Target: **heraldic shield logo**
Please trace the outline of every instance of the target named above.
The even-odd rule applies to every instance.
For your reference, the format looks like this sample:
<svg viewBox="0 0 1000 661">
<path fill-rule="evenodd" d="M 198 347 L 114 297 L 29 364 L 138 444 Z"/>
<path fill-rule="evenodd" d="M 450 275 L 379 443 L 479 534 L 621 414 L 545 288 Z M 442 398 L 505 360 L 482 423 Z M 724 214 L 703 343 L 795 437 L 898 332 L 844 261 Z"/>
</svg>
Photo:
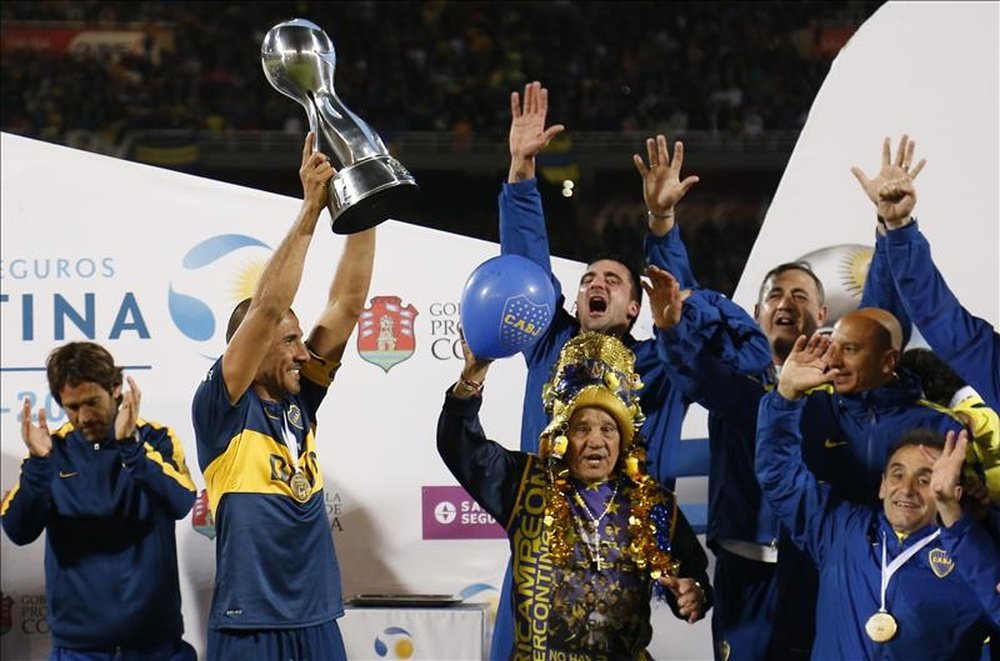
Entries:
<svg viewBox="0 0 1000 661">
<path fill-rule="evenodd" d="M 401 299 L 396 296 L 378 296 L 372 298 L 369 306 L 362 313 L 359 320 L 358 351 L 363 359 L 380 367 L 387 372 L 395 365 L 408 359 L 415 352 L 414 320 L 419 312 L 409 303 L 405 308 L 401 304 Z"/>
</svg>

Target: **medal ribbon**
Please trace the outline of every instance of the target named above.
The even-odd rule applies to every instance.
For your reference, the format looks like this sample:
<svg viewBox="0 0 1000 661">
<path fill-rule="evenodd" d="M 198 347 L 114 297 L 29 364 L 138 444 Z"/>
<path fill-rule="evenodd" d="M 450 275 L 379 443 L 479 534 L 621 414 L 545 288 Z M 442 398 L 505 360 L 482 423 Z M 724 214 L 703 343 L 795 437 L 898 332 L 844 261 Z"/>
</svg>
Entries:
<svg viewBox="0 0 1000 661">
<path fill-rule="evenodd" d="M 299 473 L 299 462 L 298 441 L 296 437 L 289 427 L 287 416 L 287 412 L 283 417 L 283 435 L 284 441 L 289 450 L 293 465 L 294 473 Z"/>
<path fill-rule="evenodd" d="M 887 587 L 890 580 L 894 573 L 914 555 L 940 535 L 940 528 L 933 533 L 927 536 L 897 556 L 888 566 L 886 565 L 887 551 L 887 545 L 886 534 L 882 530 L 882 551 L 881 584 L 881 604 L 879 612 L 887 612 L 885 603 Z"/>
</svg>

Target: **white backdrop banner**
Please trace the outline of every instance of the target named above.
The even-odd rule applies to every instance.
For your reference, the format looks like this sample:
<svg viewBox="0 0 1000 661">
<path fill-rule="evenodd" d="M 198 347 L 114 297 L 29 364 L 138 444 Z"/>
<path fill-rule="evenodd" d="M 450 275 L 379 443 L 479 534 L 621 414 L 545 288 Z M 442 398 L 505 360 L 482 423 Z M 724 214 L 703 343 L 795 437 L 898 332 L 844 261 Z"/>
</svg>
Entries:
<svg viewBox="0 0 1000 661">
<path fill-rule="evenodd" d="M 43 365 L 49 350 L 66 341 L 88 339 L 104 344 L 143 390 L 142 415 L 170 426 L 179 434 L 196 482 L 203 489 L 189 413 L 193 391 L 224 346 L 225 323 L 234 304 L 251 293 L 260 270 L 298 212 L 300 201 L 4 134 L 2 217 L 2 384 L 0 390 L 4 490 L 14 486 L 25 451 L 19 432 L 20 402 L 28 398 L 57 424 L 66 417 L 49 395 Z M 509 550 L 501 529 L 455 482 L 435 450 L 435 427 L 445 388 L 457 378 L 462 365 L 457 326 L 462 285 L 476 265 L 500 252 L 494 244 L 390 221 L 380 226 L 372 295 L 330 395 L 320 410 L 318 441 L 330 522 L 342 568 L 345 596 L 361 593 L 448 593 L 494 605 Z M 0 544 L 5 630 L 2 641 L 3 658 L 35 658 L 47 652 L 43 565 L 44 537 L 26 547 L 16 547 L 5 536 Z M 177 530 L 186 638 L 202 650 L 214 573 L 214 533 L 203 497 Z M 514 448 L 518 443 L 524 376 L 522 359 L 499 360 L 492 370 L 482 421 L 490 436 Z M 294 308 L 307 329 L 322 305 L 344 239 L 321 227 L 314 239 Z M 556 259 L 553 267 L 566 284 L 578 281 L 584 265 Z M 378 319 L 391 316 L 395 346 L 378 346 Z M 686 499 L 704 503 L 704 488 L 694 488 Z M 670 618 L 663 626 L 681 631 L 684 625 Z M 420 655 L 421 641 L 413 638 L 413 654 Z"/>
<path fill-rule="evenodd" d="M 189 464 L 201 489 L 190 417 L 191 396 L 204 373 L 224 348 L 225 323 L 234 303 L 251 292 L 258 273 L 298 212 L 300 201 L 15 137 L 3 135 L 2 384 L 0 391 L 4 490 L 14 485 L 25 450 L 19 435 L 20 402 L 26 397 L 46 409 L 55 425 L 65 418 L 48 393 L 43 366 L 48 351 L 66 341 L 88 339 L 104 344 L 143 390 L 143 415 L 173 427 L 183 440 Z M 396 347 L 392 351 L 369 345 L 367 333 L 355 333 L 337 381 L 319 415 L 319 450 L 326 481 L 329 519 L 343 568 L 344 592 L 407 592 L 461 594 L 475 600 L 491 601 L 503 566 L 507 546 L 475 512 L 461 511 L 449 521 L 448 508 L 470 509 L 460 497 L 435 497 L 456 484 L 435 452 L 435 426 L 445 387 L 457 377 L 461 366 L 456 327 L 462 284 L 477 264 L 499 253 L 496 245 L 388 221 L 381 229 L 368 315 L 395 316 Z M 43 539 L 20 549 L 3 538 L 3 597 L 11 628 L 3 637 L 4 658 L 21 658 L 43 652 L 44 622 Z M 177 528 L 187 638 L 201 649 L 214 572 L 213 534 L 202 503 Z M 491 375 L 490 402 L 483 424 L 495 438 L 517 442 L 523 371 L 520 359 L 501 361 Z M 295 307 L 306 329 L 322 306 L 343 241 L 324 225 L 316 233 Z M 454 530 L 447 539 L 423 539 L 427 510 Z M 575 265 L 558 261 L 555 268 L 568 273 Z"/>
<path fill-rule="evenodd" d="M 49 397 L 43 367 L 47 352 L 60 343 L 88 338 L 106 346 L 143 388 L 143 416 L 171 425 L 180 436 L 200 489 L 189 404 L 195 387 L 224 345 L 224 323 L 234 303 L 250 293 L 256 276 L 297 213 L 299 201 L 3 134 L 0 271 L 0 385 L 1 489 L 13 486 L 25 453 L 19 430 L 20 403 L 26 396 L 60 422 L 64 415 Z M 812 108 L 734 298 L 751 309 L 761 276 L 772 266 L 813 252 L 832 297 L 855 297 L 865 264 L 851 245 L 872 245 L 873 211 L 848 169 L 855 164 L 870 172 L 877 167 L 882 137 L 908 132 L 929 164 L 918 180 L 918 212 L 940 268 L 965 305 L 996 325 L 999 311 L 998 206 L 998 5 L 994 3 L 889 3 L 878 10 L 840 53 Z M 470 601 L 494 603 L 508 548 L 494 526 L 458 488 L 436 453 L 433 433 L 445 387 L 457 377 L 461 364 L 456 328 L 462 284 L 476 265 L 499 252 L 493 244 L 390 221 L 381 227 L 369 310 L 394 317 L 397 343 L 393 351 L 355 335 L 333 390 L 320 411 L 318 442 L 327 490 L 329 520 L 342 565 L 345 594 L 395 592 L 456 594 Z M 0 545 L 0 652 L 5 660 L 45 658 L 49 644 L 44 611 L 43 540 L 18 548 L 4 537 Z M 202 651 L 214 570 L 214 540 L 202 503 L 176 528 L 187 638 Z M 482 419 L 489 436 L 516 447 L 524 379 L 523 361 L 511 358 L 494 366 Z M 343 239 L 320 228 L 314 240 L 295 307 L 306 328 L 321 306 Z M 709 659 L 712 650 L 707 620 L 688 628 L 659 606 L 654 611 L 653 656 L 665 659 Z M 688 514 L 704 510 L 704 478 L 681 478 L 677 490 Z M 554 259 L 555 271 L 572 291 L 583 265 Z M 685 438 L 704 437 L 704 411 L 695 409 L 685 422 Z M 372 658 L 403 658 L 390 646 Z M 420 639 L 401 647 L 420 656 Z M 648 312 L 636 327 L 648 333 Z"/>
</svg>

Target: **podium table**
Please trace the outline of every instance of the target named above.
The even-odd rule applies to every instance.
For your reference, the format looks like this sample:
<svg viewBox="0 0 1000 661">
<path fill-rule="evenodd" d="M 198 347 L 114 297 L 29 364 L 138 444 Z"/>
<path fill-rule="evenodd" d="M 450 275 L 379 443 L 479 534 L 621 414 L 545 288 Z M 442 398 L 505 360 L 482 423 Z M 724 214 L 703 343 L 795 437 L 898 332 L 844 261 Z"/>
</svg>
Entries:
<svg viewBox="0 0 1000 661">
<path fill-rule="evenodd" d="M 348 658 L 353 660 L 420 659 L 439 661 L 479 661 L 487 659 L 489 649 L 486 637 L 488 621 L 488 605 L 482 603 L 460 604 L 444 606 L 424 607 L 345 606 L 345 615 L 337 621 L 343 637 Z"/>
</svg>

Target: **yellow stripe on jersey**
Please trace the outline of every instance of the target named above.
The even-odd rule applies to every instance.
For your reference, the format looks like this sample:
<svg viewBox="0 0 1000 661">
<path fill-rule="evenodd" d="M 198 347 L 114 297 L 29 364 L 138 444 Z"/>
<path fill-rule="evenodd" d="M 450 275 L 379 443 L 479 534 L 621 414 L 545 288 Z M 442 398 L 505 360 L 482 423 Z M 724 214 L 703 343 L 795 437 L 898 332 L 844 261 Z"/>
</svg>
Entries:
<svg viewBox="0 0 1000 661">
<path fill-rule="evenodd" d="M 287 446 L 270 436 L 251 429 L 244 429 L 241 433 L 231 439 L 225 452 L 217 456 L 206 468 L 204 472 L 209 499 L 209 507 L 215 517 L 220 499 L 228 493 L 250 493 L 286 496 L 295 500 L 289 481 L 294 470 L 294 463 Z M 309 430 L 306 437 L 305 450 L 300 458 L 300 468 L 304 470 L 312 485 L 311 496 L 323 488 L 323 477 L 316 458 L 314 432 Z"/>
<path fill-rule="evenodd" d="M 146 457 L 158 465 L 166 476 L 171 478 L 187 489 L 192 491 L 196 490 L 185 461 L 182 445 L 172 429 L 164 427 L 158 423 L 137 419 L 137 427 L 147 425 L 156 430 L 166 429 L 172 448 L 172 454 L 170 458 L 178 468 L 176 468 L 165 460 L 161 453 L 148 442 L 143 444 Z"/>
</svg>

